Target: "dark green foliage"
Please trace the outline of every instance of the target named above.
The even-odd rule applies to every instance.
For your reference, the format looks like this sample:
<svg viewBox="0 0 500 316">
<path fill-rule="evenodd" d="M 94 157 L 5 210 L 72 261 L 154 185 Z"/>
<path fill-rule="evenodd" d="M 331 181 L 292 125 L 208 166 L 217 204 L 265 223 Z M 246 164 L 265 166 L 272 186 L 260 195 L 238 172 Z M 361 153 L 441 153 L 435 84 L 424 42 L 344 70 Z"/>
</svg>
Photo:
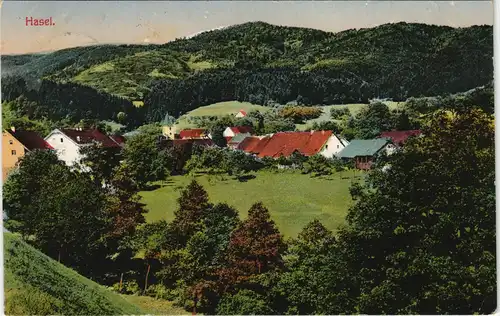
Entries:
<svg viewBox="0 0 500 316">
<path fill-rule="evenodd" d="M 100 285 L 80 275 L 36 250 L 11 234 L 4 232 L 4 264 L 6 308 L 5 313 L 11 315 L 101 315 L 144 314 L 139 308 L 129 303 L 119 296 L 106 289 Z"/>
<path fill-rule="evenodd" d="M 280 275 L 280 279 L 274 290 L 282 295 L 286 303 L 281 304 L 277 313 L 290 314 L 350 314 L 354 313 L 352 306 L 356 292 L 351 289 L 352 281 L 346 271 L 346 266 L 342 259 L 342 250 L 337 243 L 332 232 L 326 229 L 317 219 L 306 226 L 296 239 L 291 241 L 285 259 L 287 271 Z"/>
<path fill-rule="evenodd" d="M 63 164 L 58 162 L 54 153 L 45 151 L 35 151 L 24 156 L 21 161 L 19 171 L 11 176 L 4 187 L 4 205 L 8 218 L 22 223 L 18 231 L 25 236 L 32 238 L 32 243 L 49 255 L 65 263 L 82 269 L 91 265 L 85 261 L 92 255 L 98 253 L 103 245 L 102 237 L 108 230 L 110 226 L 111 215 L 107 212 L 103 192 L 86 175 L 71 172 L 69 168 Z"/>
<path fill-rule="evenodd" d="M 52 121 L 58 121 L 63 119 L 67 119 L 74 123 L 78 122 L 82 119 L 116 120 L 118 112 L 123 112 L 127 114 L 126 125 L 136 126 L 143 122 L 139 110 L 128 100 L 102 92 L 96 90 L 92 88 L 73 83 L 58 83 L 44 79 L 41 82 L 36 88 L 30 88 L 20 81 L 6 79 L 2 79 L 2 99 L 6 101 L 12 101 L 22 95 L 28 102 L 16 102 L 11 105 L 12 110 L 16 112 L 18 116 L 26 116 L 31 119 L 48 119 Z"/>
<path fill-rule="evenodd" d="M 264 207 L 262 203 L 257 203 L 252 206 L 248 212 L 248 218 L 241 223 L 234 231 L 231 236 L 227 251 L 227 266 L 218 271 L 219 278 L 219 282 L 227 288 L 232 287 L 240 283 L 244 283 L 249 280 L 254 276 L 267 272 L 279 270 L 283 268 L 282 253 L 285 248 L 282 236 L 270 216 L 268 209 Z"/>
<path fill-rule="evenodd" d="M 335 120 L 339 120 L 346 116 L 349 116 L 350 114 L 350 113 L 349 109 L 345 107 L 343 108 L 337 108 L 333 107 L 332 109 L 331 107 L 330 114 L 331 118 Z"/>
<path fill-rule="evenodd" d="M 273 310 L 269 307 L 264 297 L 256 292 L 249 290 L 239 290 L 236 294 L 232 295 L 227 295 L 222 298 L 217 308 L 216 314 L 221 315 L 268 315 L 273 314 Z"/>
<path fill-rule="evenodd" d="M 356 117 L 356 127 L 358 131 L 357 137 L 363 139 L 371 139 L 377 137 L 382 132 L 391 130 L 392 124 L 392 117 L 389 109 L 387 105 L 381 102 L 376 102 L 371 104 L 367 107 L 362 109 Z"/>
<path fill-rule="evenodd" d="M 171 163 L 168 153 L 164 150 L 159 150 L 159 141 L 162 134 L 160 125 L 146 125 L 139 129 L 140 133 L 128 140 L 124 148 L 123 153 L 124 161 L 122 167 L 126 169 L 129 175 L 137 184 L 142 189 L 148 182 L 153 181 L 164 180 L 171 168 Z"/>
<path fill-rule="evenodd" d="M 121 155 L 120 148 L 110 147 L 104 147 L 98 144 L 92 144 L 94 145 L 82 147 L 79 153 L 83 155 L 83 157 L 80 162 L 84 170 L 91 170 L 92 176 L 96 183 L 100 184 L 104 182 L 109 182 L 113 174 L 114 169 L 118 167 L 121 159 Z"/>
<path fill-rule="evenodd" d="M 302 172 L 307 174 L 311 174 L 314 178 L 316 176 L 321 176 L 328 175 L 332 173 L 332 160 L 318 154 L 307 158 L 309 159 L 303 163 Z"/>
<path fill-rule="evenodd" d="M 286 119 L 291 119 L 294 123 L 298 124 L 311 119 L 318 118 L 323 112 L 321 108 L 317 107 L 311 107 L 291 106 L 287 106 L 280 109 L 278 113 L 280 116 Z"/>
<path fill-rule="evenodd" d="M 172 224 L 177 233 L 181 245 L 185 245 L 191 236 L 197 232 L 202 230 L 203 226 L 203 218 L 210 209 L 211 205 L 208 200 L 208 194 L 200 184 L 194 180 L 181 192 L 181 195 L 178 200 L 179 208 L 174 212 L 175 217 Z"/>
<path fill-rule="evenodd" d="M 243 174 L 261 169 L 264 165 L 253 157 L 241 151 L 226 148 L 210 147 L 203 148 L 200 148 L 197 152 L 192 154 L 190 160 L 186 163 L 185 170 L 190 173 L 204 172 L 213 175 L 227 174 L 238 178 L 242 176 Z"/>
<path fill-rule="evenodd" d="M 471 110 L 466 112 L 449 114 L 442 112 L 436 113 L 430 125 L 422 130 L 426 137 L 413 139 L 405 146 L 405 150 L 394 155 L 390 162 L 391 168 L 384 172 L 376 171 L 362 190 L 360 186 L 356 193 L 358 201 L 347 217 L 349 224 L 348 228 L 340 232 L 339 238 L 345 249 L 352 280 L 360 292 L 356 305 L 359 313 L 394 314 L 402 313 L 412 314 L 452 313 L 456 314 L 491 313 L 496 307 L 495 252 L 494 128 L 492 117 L 478 110 Z"/>
</svg>

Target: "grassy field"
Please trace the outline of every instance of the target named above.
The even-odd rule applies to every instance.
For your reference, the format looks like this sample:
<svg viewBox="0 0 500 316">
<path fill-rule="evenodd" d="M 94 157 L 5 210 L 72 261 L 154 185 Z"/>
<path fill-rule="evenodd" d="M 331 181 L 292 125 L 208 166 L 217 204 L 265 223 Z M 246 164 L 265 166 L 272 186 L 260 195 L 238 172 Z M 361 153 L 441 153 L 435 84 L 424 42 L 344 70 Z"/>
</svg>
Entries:
<svg viewBox="0 0 500 316">
<path fill-rule="evenodd" d="M 183 115 L 178 119 L 177 124 L 179 129 L 190 128 L 196 127 L 188 122 L 188 117 L 201 116 L 216 116 L 233 115 L 242 110 L 248 112 L 252 110 L 258 110 L 262 112 L 270 109 L 266 107 L 246 102 L 230 101 L 225 102 L 221 102 L 201 107 L 198 108 Z"/>
<path fill-rule="evenodd" d="M 196 127 L 194 125 L 188 122 L 188 117 L 203 116 L 222 116 L 230 114 L 235 114 L 242 109 L 246 111 L 254 110 L 258 110 L 262 112 L 271 110 L 271 108 L 246 102 L 230 101 L 225 102 L 221 102 L 201 107 L 182 115 L 177 122 L 177 127 L 180 129 Z M 304 124 L 296 124 L 297 130 L 303 130 L 309 127 L 315 122 L 330 121 L 330 109 L 334 107 L 339 108 L 343 108 L 347 107 L 353 115 L 357 115 L 361 109 L 367 106 L 367 104 L 348 104 L 340 105 L 330 105 L 320 106 L 323 110 L 322 115 L 318 118 L 306 121 Z M 391 109 L 397 108 L 403 104 L 402 102 L 396 102 L 388 101 L 390 102 L 385 102 L 389 107 Z"/>
<path fill-rule="evenodd" d="M 343 223 L 349 206 L 352 202 L 349 193 L 349 188 L 352 182 L 353 170 L 340 174 L 335 174 L 328 178 L 313 178 L 308 175 L 288 172 L 281 173 L 261 172 L 256 173 L 256 178 L 243 183 L 228 177 L 223 181 L 216 180 L 211 182 L 208 176 L 204 175 L 196 177 L 197 181 L 207 190 L 211 202 L 225 202 L 234 207 L 239 211 L 241 218 L 246 218 L 248 210 L 254 202 L 262 201 L 270 211 L 272 219 L 276 222 L 281 232 L 288 237 L 295 237 L 307 223 L 317 218 L 328 228 L 334 230 Z M 140 192 L 150 212 L 146 216 L 149 222 L 164 219 L 171 221 L 177 205 L 176 201 L 180 194 L 179 190 L 188 184 L 192 178 L 188 176 L 174 176 L 162 187 L 152 191 Z"/>
<path fill-rule="evenodd" d="M 190 315 L 190 313 L 181 308 L 173 306 L 173 302 L 168 301 L 154 298 L 146 296 L 128 295 L 122 295 L 123 298 L 129 302 L 140 307 L 145 313 L 153 315 Z"/>
<path fill-rule="evenodd" d="M 84 277 L 73 270 L 59 263 L 22 241 L 15 235 L 4 232 L 4 275 L 5 313 L 11 315 L 118 315 L 145 314 L 145 311 L 104 287 Z"/>
</svg>

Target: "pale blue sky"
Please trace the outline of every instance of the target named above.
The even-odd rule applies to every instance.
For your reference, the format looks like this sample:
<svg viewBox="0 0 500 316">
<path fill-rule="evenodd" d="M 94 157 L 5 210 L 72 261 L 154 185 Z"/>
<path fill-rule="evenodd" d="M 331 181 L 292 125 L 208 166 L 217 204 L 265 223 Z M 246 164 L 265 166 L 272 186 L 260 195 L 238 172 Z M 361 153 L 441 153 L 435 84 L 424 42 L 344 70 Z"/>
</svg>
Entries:
<svg viewBox="0 0 500 316">
<path fill-rule="evenodd" d="M 272 24 L 315 28 L 334 32 L 352 28 L 370 27 L 385 23 L 404 21 L 454 26 L 458 27 L 479 24 L 493 24 L 493 3 L 489 1 L 445 1 L 441 2 L 429 1 L 386 1 L 382 2 L 370 1 L 343 2 L 339 1 L 322 2 L 318 1 L 291 2 L 279 1 L 176 1 L 142 2 L 136 1 L 114 2 L 32 2 L 11 2 L 7 0 L 2 4 L 1 21 L 1 53 L 22 53 L 51 50 L 95 43 L 162 43 L 204 30 L 251 21 L 264 21 Z M 25 27 L 26 16 L 36 18 L 45 18 L 52 17 L 56 25 L 49 27 Z"/>
</svg>

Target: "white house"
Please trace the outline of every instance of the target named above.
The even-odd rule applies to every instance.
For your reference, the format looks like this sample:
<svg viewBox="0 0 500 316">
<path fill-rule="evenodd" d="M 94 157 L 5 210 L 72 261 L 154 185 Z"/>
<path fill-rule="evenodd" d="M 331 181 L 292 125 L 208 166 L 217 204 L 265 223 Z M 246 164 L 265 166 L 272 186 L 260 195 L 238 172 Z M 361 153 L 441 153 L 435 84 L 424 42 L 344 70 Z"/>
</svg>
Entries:
<svg viewBox="0 0 500 316">
<path fill-rule="evenodd" d="M 253 128 L 249 126 L 241 126 L 237 127 L 228 127 L 224 130 L 223 135 L 225 137 L 233 137 L 237 135 L 238 134 L 252 133 L 253 132 Z"/>
<path fill-rule="evenodd" d="M 330 137 L 328 138 L 319 154 L 327 158 L 332 158 L 349 144 L 349 143 L 346 139 L 338 137 L 338 136 L 333 133 L 332 133 Z"/>
<path fill-rule="evenodd" d="M 105 147 L 121 147 L 123 144 L 123 138 L 116 136 L 108 136 L 104 134 L 96 129 L 86 129 L 78 128 L 76 129 L 56 129 L 49 134 L 45 139 L 46 142 L 53 147 L 57 154 L 59 159 L 65 162 L 69 166 L 73 166 L 81 160 L 82 156 L 80 149 L 85 146 L 88 146 L 95 143 L 99 143 Z"/>
<path fill-rule="evenodd" d="M 247 115 L 246 111 L 242 110 L 241 110 L 234 116 L 237 118 L 241 118 L 246 116 Z"/>
</svg>

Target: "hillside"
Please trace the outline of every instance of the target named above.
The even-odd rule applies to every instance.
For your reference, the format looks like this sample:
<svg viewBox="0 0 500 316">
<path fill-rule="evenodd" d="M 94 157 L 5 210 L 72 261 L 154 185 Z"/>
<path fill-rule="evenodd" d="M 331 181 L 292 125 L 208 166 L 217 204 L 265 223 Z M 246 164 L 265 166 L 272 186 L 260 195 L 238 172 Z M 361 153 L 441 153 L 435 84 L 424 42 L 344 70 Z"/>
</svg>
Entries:
<svg viewBox="0 0 500 316">
<path fill-rule="evenodd" d="M 160 121 L 167 111 L 177 116 L 201 106 L 225 101 L 238 100 L 264 105 L 269 101 L 285 103 L 294 99 L 306 104 L 364 103 L 368 98 L 379 97 L 401 101 L 407 98 L 453 93 L 483 85 L 493 79 L 493 31 L 491 26 L 475 26 L 464 28 L 408 23 L 385 24 L 377 27 L 333 33 L 304 28 L 278 26 L 260 22 L 251 22 L 206 32 L 187 39 L 181 39 L 161 45 L 107 45 L 70 48 L 46 54 L 17 56 L 2 56 L 2 63 L 7 75 L 17 74 L 30 79 L 44 78 L 60 83 L 70 83 L 92 87 L 101 92 L 124 97 L 130 100 L 144 100 L 145 121 Z M 15 90 L 7 87 L 6 91 Z"/>
<path fill-rule="evenodd" d="M 109 315 L 144 314 L 144 312 L 136 306 L 128 302 L 118 295 L 48 257 L 22 241 L 17 237 L 9 233 L 4 233 L 4 270 L 5 310 L 5 314 L 28 315 L 36 314 L 41 315 L 61 314 L 70 315 Z"/>
</svg>

